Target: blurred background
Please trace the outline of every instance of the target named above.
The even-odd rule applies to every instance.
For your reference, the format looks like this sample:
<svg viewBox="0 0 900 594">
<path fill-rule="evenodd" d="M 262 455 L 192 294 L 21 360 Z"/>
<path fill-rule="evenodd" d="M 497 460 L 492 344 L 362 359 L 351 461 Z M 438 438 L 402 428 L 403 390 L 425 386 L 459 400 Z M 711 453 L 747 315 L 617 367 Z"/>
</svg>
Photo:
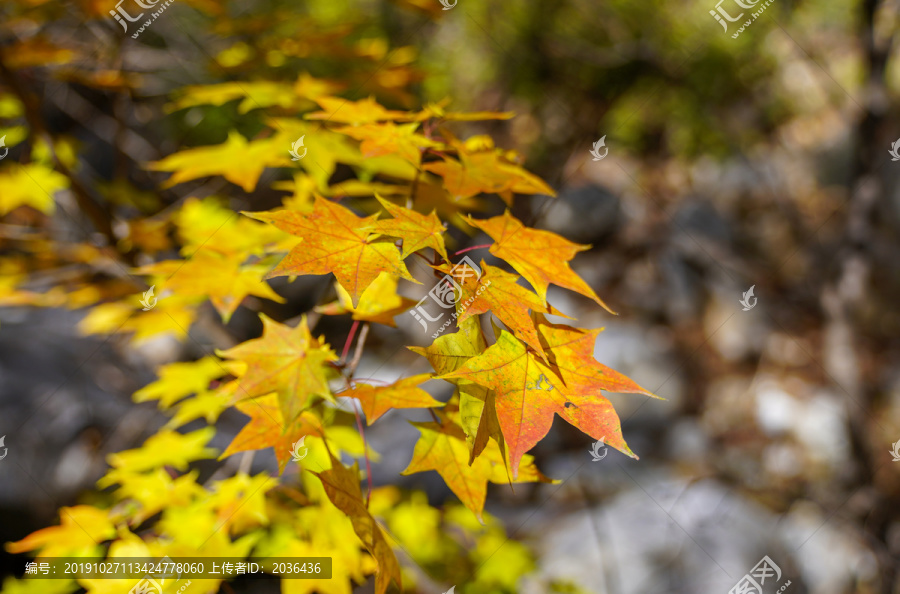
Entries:
<svg viewBox="0 0 900 594">
<path fill-rule="evenodd" d="M 191 340 L 158 337 L 136 347 L 119 336 L 87 336 L 78 328 L 85 316 L 73 274 L 126 285 L 113 262 L 140 266 L 154 232 L 144 228 L 140 253 L 122 215 L 149 217 L 192 197 L 222 196 L 234 210 L 262 210 L 277 205 L 285 193 L 268 188 L 284 174 L 267 169 L 257 191 L 248 195 L 222 179 L 159 190 L 164 176 L 143 166 L 183 148 L 224 142 L 231 128 L 251 136 L 262 127 L 260 112 L 225 93 L 200 107 L 178 97 L 179 88 L 238 80 L 295 80 L 299 71 L 345 82 L 347 98 L 375 97 L 388 108 L 409 109 L 450 97 L 452 110 L 514 111 L 512 120 L 464 124 L 462 136 L 489 134 L 559 192 L 559 197 L 518 197 L 511 212 L 527 224 L 594 247 L 576 258 L 573 267 L 619 315 L 614 317 L 583 297 L 552 286 L 549 301 L 586 328 L 602 327 L 595 357 L 667 400 L 611 394 L 637 462 L 616 452 L 592 462 L 590 438 L 559 419 L 533 453 L 542 472 L 562 483 L 490 487 L 487 510 L 504 521 L 507 533 L 534 552 L 534 570 L 521 578 L 516 591 L 618 594 L 726 593 L 766 555 L 783 574 L 763 592 L 818 593 L 900 594 L 900 467 L 890 453 L 900 436 L 900 166 L 889 153 L 900 134 L 900 69 L 894 42 L 900 2 L 876 0 L 838 2 L 775 0 L 734 39 L 746 16 L 722 29 L 713 1 L 461 0 L 448 11 L 435 0 L 216 3 L 209 0 L 177 0 L 135 41 L 109 15 L 111 0 L 71 2 L 8 0 L 0 8 L 0 131 L 10 149 L 0 173 L 48 135 L 57 141 L 50 160 L 69 183 L 46 227 L 57 246 L 88 242 L 94 249 L 71 250 L 68 266 L 41 267 L 39 248 L 20 266 L 14 262 L 27 239 L 11 232 L 44 216 L 31 209 L 9 207 L 15 185 L 0 185 L 0 254 L 6 257 L 0 288 L 0 431 L 22 460 L 16 467 L 0 462 L 0 541 L 13 541 L 57 521 L 56 508 L 90 499 L 109 453 L 138 445 L 166 420 L 153 406 L 130 401 L 161 363 L 193 359 L 259 335 L 254 312 L 241 307 L 227 325 L 208 307 L 191 328 Z M 358 375 L 388 380 L 429 370 L 426 362 L 399 347 L 422 338 L 405 318 L 397 331 L 376 327 Z M 382 457 L 372 470 L 375 484 L 396 484 L 418 434 L 406 420 L 425 420 L 416 411 L 393 412 L 367 432 Z M 254 302 L 254 309 L 286 320 L 314 307 L 328 280 L 309 276 L 292 283 L 271 282 L 288 303 Z M 435 473 L 400 478 L 400 486 L 423 488 L 434 505 L 454 498 Z M 52 297 L 23 305 L 3 293 L 27 272 L 29 290 Z M 214 446 L 223 449 L 246 419 L 233 411 L 221 418 Z M 339 346 L 348 332 L 348 320 L 328 319 L 319 328 Z M 491 240 L 452 229 L 454 251 Z M 484 217 L 503 213 L 501 200 L 483 199 Z M 13 573 L 13 557 L 0 551 L 0 577 Z M 609 153 L 595 161 L 589 150 L 602 136 Z M 434 381 L 432 394 L 446 401 L 451 389 Z M 158 233 L 159 252 L 172 248 L 164 232 Z M 255 103 L 289 107 L 249 92 Z M 254 467 L 272 467 L 275 461 L 258 456 Z M 468 254 L 497 264 L 484 249 Z"/>
</svg>

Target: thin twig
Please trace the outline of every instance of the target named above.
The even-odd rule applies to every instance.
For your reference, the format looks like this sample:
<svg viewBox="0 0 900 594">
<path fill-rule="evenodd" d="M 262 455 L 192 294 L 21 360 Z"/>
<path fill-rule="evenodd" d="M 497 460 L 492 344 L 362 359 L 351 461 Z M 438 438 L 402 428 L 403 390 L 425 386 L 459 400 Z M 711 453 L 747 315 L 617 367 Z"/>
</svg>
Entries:
<svg viewBox="0 0 900 594">
<path fill-rule="evenodd" d="M 353 323 L 350 331 L 345 343 L 339 363 L 339 364 L 343 364 L 345 362 L 354 337 L 359 325 L 359 321 L 357 320 L 353 322 Z"/>
<path fill-rule="evenodd" d="M 347 368 L 348 378 L 351 378 L 355 371 L 360 361 L 365 344 L 366 339 L 369 331 L 370 324 L 366 322 L 363 326 L 357 343 L 357 347 L 353 359 Z"/>
<path fill-rule="evenodd" d="M 372 487 L 372 477 L 370 461 L 368 453 L 368 448 L 364 430 L 359 412 L 356 406 L 354 404 L 353 408 L 359 433 L 363 441 L 364 447 L 364 456 L 366 471 L 366 482 L 367 486 L 366 491 L 366 507 L 368 510 Z"/>
<path fill-rule="evenodd" d="M 364 324 L 360 333 L 353 359 L 347 368 L 347 374 L 345 378 L 349 387 L 351 385 L 352 377 L 361 359 L 362 354 L 369 331 L 370 323 Z M 368 451 L 368 446 L 359 412 L 354 404 L 353 408 L 356 419 L 358 430 L 362 439 L 364 448 L 364 455 L 367 477 L 366 509 L 368 507 L 370 499 L 372 486 L 371 467 Z"/>
<path fill-rule="evenodd" d="M 482 245 L 478 245 L 469 247 L 462 250 L 457 251 L 454 255 L 458 255 L 466 252 L 478 249 L 489 248 L 493 244 L 484 244 Z"/>
<path fill-rule="evenodd" d="M 254 450 L 247 450 L 244 454 L 241 460 L 238 470 L 238 474 L 249 474 L 254 458 L 256 451 Z"/>
</svg>

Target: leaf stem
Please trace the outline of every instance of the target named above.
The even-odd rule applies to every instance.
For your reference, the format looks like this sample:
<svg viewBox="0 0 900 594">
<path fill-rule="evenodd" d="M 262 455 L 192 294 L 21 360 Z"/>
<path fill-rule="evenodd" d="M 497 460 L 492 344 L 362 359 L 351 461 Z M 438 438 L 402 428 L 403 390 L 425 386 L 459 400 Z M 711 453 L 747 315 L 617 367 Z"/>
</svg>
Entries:
<svg viewBox="0 0 900 594">
<path fill-rule="evenodd" d="M 356 332 L 359 325 L 359 321 L 357 320 L 353 322 L 353 323 L 349 334 L 344 345 L 342 353 L 340 360 L 340 363 L 345 363 L 351 345 Z"/>
<path fill-rule="evenodd" d="M 368 452 L 368 447 L 360 415 L 354 403 L 354 412 L 356 419 L 358 430 L 362 439 L 364 447 L 364 455 L 367 477 L 366 509 L 368 509 L 371 494 L 372 484 L 370 459 Z M 353 359 L 347 368 L 347 372 L 346 381 L 350 384 L 353 375 L 361 359 L 362 354 L 369 331 L 370 323 L 364 324 L 360 333 Z M 355 332 L 355 325 L 352 331 Z"/>
<path fill-rule="evenodd" d="M 362 328 L 357 343 L 357 347 L 353 359 L 347 369 L 348 373 L 348 378 L 353 375 L 360 361 L 364 347 L 366 339 L 368 335 L 370 324 L 366 323 Z"/>
<path fill-rule="evenodd" d="M 366 471 L 366 508 L 368 509 L 370 500 L 372 485 L 372 476 L 367 443 L 360 415 L 355 405 L 353 406 L 356 419 L 357 427 L 364 444 L 364 455 Z"/>
<path fill-rule="evenodd" d="M 454 255 L 458 255 L 466 252 L 478 249 L 489 248 L 493 244 L 484 244 L 482 245 L 478 245 L 469 247 L 462 250 L 457 251 Z"/>
</svg>

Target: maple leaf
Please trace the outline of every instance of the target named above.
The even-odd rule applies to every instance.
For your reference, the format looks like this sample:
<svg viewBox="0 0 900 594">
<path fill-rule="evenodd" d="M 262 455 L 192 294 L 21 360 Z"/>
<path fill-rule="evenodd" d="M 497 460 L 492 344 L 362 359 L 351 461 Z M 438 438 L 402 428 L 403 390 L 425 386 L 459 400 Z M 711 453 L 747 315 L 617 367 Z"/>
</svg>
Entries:
<svg viewBox="0 0 900 594">
<path fill-rule="evenodd" d="M 283 417 L 287 421 L 292 421 L 305 408 L 313 396 L 319 396 L 334 401 L 328 386 L 328 379 L 332 369 L 327 365 L 337 360 L 337 355 L 326 345 L 311 336 L 305 315 L 295 329 L 277 322 L 260 313 L 264 328 L 262 337 L 245 342 L 226 351 L 217 352 L 221 357 L 243 361 L 247 364 L 247 370 L 239 379 L 239 389 L 248 397 L 264 396 L 276 391 Z"/>
<path fill-rule="evenodd" d="M 513 193 L 557 195 L 552 189 L 539 178 L 512 162 L 504 152 L 494 147 L 492 139 L 487 136 L 475 136 L 463 142 L 456 141 L 448 132 L 444 134 L 457 150 L 459 160 L 445 156 L 443 160 L 424 164 L 422 168 L 443 177 L 446 189 L 457 199 L 468 198 L 480 193 L 495 193 L 500 195 L 510 205 Z"/>
<path fill-rule="evenodd" d="M 176 153 L 147 165 L 150 170 L 173 172 L 173 176 L 162 186 L 167 188 L 189 180 L 218 175 L 239 186 L 247 193 L 254 191 L 260 176 L 267 166 L 289 165 L 290 161 L 278 139 L 269 139 L 259 140 L 249 143 L 240 133 L 231 130 L 225 143 L 218 145 L 187 149 Z"/>
<path fill-rule="evenodd" d="M 159 379 L 138 390 L 133 396 L 134 402 L 145 402 L 149 400 L 159 400 L 159 409 L 167 409 L 179 400 L 191 394 L 206 391 L 211 381 L 229 373 L 215 357 L 209 356 L 196 361 L 171 363 L 161 367 L 158 373 Z"/>
<path fill-rule="evenodd" d="M 315 311 L 328 315 L 339 315 L 350 312 L 354 320 L 375 322 L 396 328 L 394 317 L 410 308 L 416 301 L 403 297 L 397 293 L 397 279 L 387 273 L 383 272 L 366 289 L 361 296 L 358 307 L 353 307 L 351 295 L 339 284 L 335 285 L 338 298 L 337 302 L 316 307 Z"/>
<path fill-rule="evenodd" d="M 332 465 L 331 469 L 320 473 L 314 473 L 321 481 L 326 494 L 331 502 L 339 509 L 349 516 L 355 532 L 365 547 L 376 560 L 378 564 L 378 571 L 376 577 L 375 590 L 377 594 L 385 594 L 392 579 L 402 591 L 402 584 L 400 568 L 396 558 L 382 531 L 380 526 L 366 508 L 359 481 L 359 470 L 356 462 L 351 469 L 346 467 L 329 453 Z"/>
<path fill-rule="evenodd" d="M 207 296 L 226 324 L 247 295 L 253 295 L 281 303 L 286 302 L 263 279 L 268 270 L 268 266 L 258 263 L 244 264 L 245 254 L 238 253 L 222 255 L 203 248 L 187 260 L 169 260 L 155 263 L 138 269 L 137 274 L 152 275 L 160 279 L 166 289 L 184 298 L 195 296 L 200 297 Z"/>
<path fill-rule="evenodd" d="M 545 303 L 533 292 L 517 284 L 519 276 L 488 265 L 482 259 L 481 264 L 482 273 L 479 278 L 476 274 L 460 275 L 462 294 L 458 303 L 466 305 L 460 309 L 458 321 L 461 322 L 475 315 L 491 312 L 501 321 L 519 338 L 543 357 L 544 353 L 533 320 L 529 314 L 529 310 L 541 313 L 549 313 Z M 439 268 L 446 272 L 448 267 Z"/>
<path fill-rule="evenodd" d="M 466 442 L 469 449 L 469 464 L 487 446 L 488 436 L 495 436 L 502 451 L 506 452 L 498 424 L 489 425 L 490 416 L 485 414 L 485 404 L 490 394 L 489 389 L 466 379 L 448 379 L 444 376 L 462 367 L 467 361 L 483 352 L 486 347 L 477 318 L 471 317 L 459 323 L 459 328 L 457 332 L 440 336 L 428 348 L 416 347 L 407 347 L 412 351 L 427 358 L 435 371 L 445 379 L 457 385 L 459 392 L 460 423 L 466 434 Z"/>
<path fill-rule="evenodd" d="M 503 215 L 484 220 L 468 219 L 469 223 L 487 233 L 495 242 L 489 249 L 490 253 L 508 262 L 532 285 L 542 300 L 546 302 L 547 289 L 550 283 L 575 291 L 592 299 L 611 313 L 614 313 L 579 276 L 572 271 L 568 263 L 578 252 L 586 250 L 591 246 L 575 244 L 552 232 L 527 228 L 507 211 Z"/>
<path fill-rule="evenodd" d="M 405 475 L 432 470 L 437 471 L 457 497 L 474 513 L 481 523 L 488 482 L 506 483 L 508 479 L 502 454 L 495 445 L 470 463 L 465 434 L 459 426 L 445 415 L 439 414 L 440 424 L 433 422 L 411 422 L 422 433 L 416 444 L 410 464 L 401 474 Z M 530 457 L 520 459 L 521 473 L 515 482 L 551 482 L 534 467 Z"/>
<path fill-rule="evenodd" d="M 567 390 L 571 394 L 580 394 L 587 398 L 598 389 L 614 393 L 639 393 L 658 399 L 662 398 L 640 386 L 628 377 L 596 361 L 593 354 L 598 336 L 603 329 L 585 330 L 573 328 L 569 326 L 548 323 L 542 316 L 536 316 L 541 340 L 550 354 L 552 363 L 564 382 Z"/>
<path fill-rule="evenodd" d="M 293 444 L 306 435 L 324 436 L 322 425 L 318 418 L 309 411 L 305 411 L 291 423 L 285 424 L 277 396 L 271 395 L 247 400 L 234 404 L 236 409 L 250 417 L 249 421 L 234 438 L 219 459 L 223 459 L 239 452 L 265 449 L 271 446 L 274 450 L 280 473 L 284 472 L 285 467 L 292 458 Z"/>
<path fill-rule="evenodd" d="M 60 508 L 60 526 L 53 526 L 41 529 L 27 536 L 24 539 L 6 544 L 6 550 L 13 554 L 40 549 L 42 557 L 60 557 L 76 553 L 87 554 L 104 541 L 115 537 L 117 531 L 110 519 L 107 511 L 86 505 Z"/>
<path fill-rule="evenodd" d="M 381 204 L 394 218 L 389 220 L 376 220 L 369 226 L 370 230 L 403 240 L 401 258 L 405 258 L 414 252 L 426 247 L 434 249 L 444 260 L 449 261 L 444 242 L 443 235 L 445 227 L 434 211 L 427 216 L 407 208 L 396 205 L 375 194 L 376 198 Z"/>
<path fill-rule="evenodd" d="M 383 271 L 416 283 L 403 263 L 399 251 L 392 242 L 368 241 L 369 232 L 365 230 L 375 217 L 360 218 L 348 209 L 317 195 L 313 211 L 309 213 L 290 211 L 277 211 L 269 213 L 245 213 L 249 216 L 271 223 L 281 230 L 302 238 L 303 242 L 294 248 L 268 276 L 270 277 L 312 274 L 319 275 L 333 273 L 338 281 L 350 293 L 354 307 L 358 305 L 362 293 Z"/>
<path fill-rule="evenodd" d="M 185 471 L 191 461 L 215 457 L 216 450 L 205 447 L 215 433 L 214 427 L 207 427 L 187 434 L 182 434 L 172 431 L 161 431 L 148 438 L 140 448 L 110 454 L 107 458 L 109 465 L 120 472 L 138 472 L 168 466 Z M 99 484 L 106 486 L 115 482 L 116 472 L 112 470 Z"/>
<path fill-rule="evenodd" d="M 428 393 L 417 386 L 432 378 L 431 374 L 422 374 L 401 379 L 391 385 L 377 387 L 362 383 L 356 383 L 355 386 L 341 393 L 339 395 L 359 399 L 369 425 L 386 413 L 389 409 L 414 408 L 427 408 L 443 406 L 443 403 L 434 399 Z"/>
<path fill-rule="evenodd" d="M 334 128 L 335 132 L 347 135 L 361 142 L 360 151 L 365 158 L 396 154 L 417 167 L 421 163 L 422 149 L 429 148 L 442 147 L 440 143 L 431 140 L 416 132 L 420 124 L 414 123 L 398 125 L 391 123 L 372 123 L 363 125 Z"/>
<path fill-rule="evenodd" d="M 521 456 L 541 440 L 549 431 L 555 413 L 595 439 L 603 439 L 605 444 L 615 448 L 632 457 L 637 458 L 624 441 L 618 416 L 610 402 L 600 394 L 604 382 L 593 385 L 586 381 L 569 388 L 556 372 L 557 367 L 551 368 L 526 349 L 524 344 L 505 331 L 501 331 L 496 343 L 480 355 L 471 359 L 454 372 L 439 376 L 443 379 L 464 378 L 493 389 L 496 393 L 495 406 L 500 427 L 507 447 L 515 479 Z"/>
<path fill-rule="evenodd" d="M 325 120 L 336 123 L 357 124 L 364 124 L 407 118 L 408 112 L 387 110 L 376 102 L 372 97 L 356 101 L 352 101 L 337 97 L 320 97 L 315 100 L 324 110 L 308 114 L 305 119 L 316 120 Z"/>
<path fill-rule="evenodd" d="M 118 473 L 116 479 L 120 486 L 115 490 L 115 497 L 120 500 L 133 500 L 140 505 L 141 509 L 132 516 L 130 523 L 134 526 L 140 525 L 143 521 L 170 506 L 186 506 L 198 496 L 206 493 L 196 482 L 199 472 L 198 470 L 174 479 L 165 468 L 157 468 L 151 473 Z"/>
<path fill-rule="evenodd" d="M 20 206 L 25 205 L 30 206 L 46 214 L 52 214 L 55 210 L 54 193 L 69 187 L 68 179 L 61 174 L 38 163 L 23 165 L 12 163 L 5 167 L 0 173 L 0 215 L 5 215 Z"/>
</svg>

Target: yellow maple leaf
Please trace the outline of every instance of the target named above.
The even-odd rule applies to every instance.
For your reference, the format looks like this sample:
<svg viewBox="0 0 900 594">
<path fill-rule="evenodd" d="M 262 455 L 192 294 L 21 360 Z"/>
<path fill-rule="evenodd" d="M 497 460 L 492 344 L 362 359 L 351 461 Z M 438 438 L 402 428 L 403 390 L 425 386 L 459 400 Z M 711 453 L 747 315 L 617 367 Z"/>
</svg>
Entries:
<svg viewBox="0 0 900 594">
<path fill-rule="evenodd" d="M 250 143 L 237 131 L 229 131 L 227 140 L 224 144 L 187 149 L 168 156 L 161 160 L 148 164 L 148 168 L 155 171 L 165 171 L 174 173 L 163 186 L 167 188 L 189 180 L 219 175 L 239 186 L 247 193 L 254 191 L 260 176 L 267 166 L 289 166 L 290 161 L 287 151 L 277 139 L 258 140 Z"/>
<path fill-rule="evenodd" d="M 179 400 L 191 394 L 206 391 L 211 381 L 229 373 L 216 358 L 209 356 L 196 361 L 171 363 L 160 367 L 158 373 L 159 379 L 138 390 L 133 396 L 134 402 L 144 402 L 150 400 L 158 400 L 160 409 L 167 409 Z"/>
<path fill-rule="evenodd" d="M 351 295 L 338 283 L 334 285 L 338 296 L 337 302 L 315 307 L 315 311 L 328 315 L 339 315 L 349 312 L 354 320 L 373 322 L 396 328 L 395 317 L 409 308 L 416 301 L 403 297 L 397 293 L 398 280 L 387 273 L 383 271 L 366 289 L 360 298 L 358 307 L 353 307 Z"/>
<path fill-rule="evenodd" d="M 238 381 L 242 396 L 251 397 L 264 396 L 277 391 L 282 417 L 289 422 L 295 419 L 315 395 L 334 401 L 327 381 L 336 371 L 329 365 L 337 360 L 337 355 L 326 345 L 311 336 L 305 315 L 295 328 L 280 324 L 261 314 L 260 318 L 264 325 L 262 337 L 248 341 L 225 351 L 217 352 L 221 357 L 246 362 L 247 368 Z"/>
<path fill-rule="evenodd" d="M 61 174 L 43 165 L 36 163 L 25 165 L 13 163 L 0 171 L 0 215 L 4 215 L 18 207 L 25 205 L 30 206 L 46 214 L 52 214 L 55 210 L 54 194 L 58 191 L 69 188 L 68 179 Z"/>
<path fill-rule="evenodd" d="M 141 447 L 111 454 L 107 458 L 108 463 L 115 469 L 120 470 L 124 469 L 130 472 L 138 472 L 167 466 L 171 466 L 181 471 L 187 470 L 189 463 L 196 460 L 214 458 L 217 450 L 205 447 L 215 433 L 214 428 L 208 427 L 186 434 L 182 434 L 172 431 L 161 431 L 148 438 Z M 106 485 L 115 478 L 112 470 L 103 481 Z"/>
<path fill-rule="evenodd" d="M 140 268 L 138 274 L 153 275 L 155 280 L 167 290 L 177 294 L 182 298 L 197 298 L 208 297 L 213 305 L 226 323 L 245 297 L 253 295 L 281 303 L 286 302 L 263 279 L 269 269 L 268 264 L 243 264 L 244 254 L 239 253 L 222 255 L 203 248 L 186 260 L 170 260 L 159 262 Z"/>
<path fill-rule="evenodd" d="M 324 120 L 335 123 L 362 124 L 408 118 L 409 113 L 401 111 L 390 111 L 380 105 L 371 97 L 356 101 L 352 101 L 337 97 L 320 97 L 315 100 L 322 107 L 322 111 L 307 114 L 306 118 L 312 120 Z"/>
<path fill-rule="evenodd" d="M 88 505 L 60 508 L 60 525 L 41 529 L 27 536 L 23 539 L 6 545 L 7 551 L 13 554 L 40 549 L 40 557 L 63 557 L 69 555 L 89 556 L 103 541 L 113 538 L 117 532 L 109 517 L 108 512 Z"/>
</svg>

